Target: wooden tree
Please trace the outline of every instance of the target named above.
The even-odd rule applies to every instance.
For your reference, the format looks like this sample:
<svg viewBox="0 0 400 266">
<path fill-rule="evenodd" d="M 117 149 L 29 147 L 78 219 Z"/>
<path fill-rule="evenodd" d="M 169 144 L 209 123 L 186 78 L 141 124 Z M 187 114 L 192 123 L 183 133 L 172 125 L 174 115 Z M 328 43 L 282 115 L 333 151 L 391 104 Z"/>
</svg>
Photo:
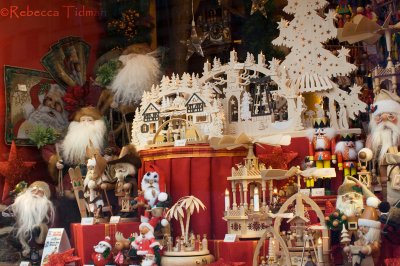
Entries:
<svg viewBox="0 0 400 266">
<path fill-rule="evenodd" d="M 185 244 L 187 244 L 189 235 L 190 218 L 192 214 L 193 214 L 195 210 L 198 212 L 200 211 L 200 208 L 204 210 L 206 209 L 205 205 L 201 201 L 201 200 L 191 195 L 192 196 L 187 196 L 180 199 L 173 205 L 166 215 L 168 219 L 175 219 L 180 221 L 181 231 L 184 237 Z M 186 226 L 184 223 L 185 215 L 186 213 Z"/>
</svg>

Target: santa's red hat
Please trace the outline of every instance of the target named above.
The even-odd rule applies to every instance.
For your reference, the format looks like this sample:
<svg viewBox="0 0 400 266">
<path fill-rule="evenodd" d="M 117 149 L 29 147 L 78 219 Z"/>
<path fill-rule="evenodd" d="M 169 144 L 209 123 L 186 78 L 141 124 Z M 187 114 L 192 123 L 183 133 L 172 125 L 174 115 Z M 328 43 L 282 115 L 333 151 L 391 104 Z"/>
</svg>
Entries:
<svg viewBox="0 0 400 266">
<path fill-rule="evenodd" d="M 99 244 L 102 244 L 111 249 L 112 248 L 111 244 L 111 240 L 109 236 L 106 236 L 104 240 L 99 242 Z"/>
<path fill-rule="evenodd" d="M 165 192 L 167 191 L 166 186 L 166 180 L 164 171 L 158 166 L 154 164 L 149 164 L 151 165 L 146 166 L 146 171 L 144 175 L 145 175 L 150 172 L 157 172 L 159 178 L 159 182 L 160 192 Z M 140 184 L 143 178 L 143 176 L 141 180 L 140 178 Z"/>
<path fill-rule="evenodd" d="M 142 222 L 139 226 L 139 230 L 141 230 L 143 228 L 147 228 L 153 233 L 154 233 L 154 229 L 155 225 L 153 225 L 149 222 L 151 222 L 151 220 L 148 222 Z"/>
</svg>

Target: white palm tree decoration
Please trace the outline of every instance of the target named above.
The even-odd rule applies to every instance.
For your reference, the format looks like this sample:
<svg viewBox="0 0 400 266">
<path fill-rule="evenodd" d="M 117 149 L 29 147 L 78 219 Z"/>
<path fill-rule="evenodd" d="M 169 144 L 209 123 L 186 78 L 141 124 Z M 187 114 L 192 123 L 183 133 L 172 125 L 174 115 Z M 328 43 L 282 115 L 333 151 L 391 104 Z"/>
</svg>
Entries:
<svg viewBox="0 0 400 266">
<path fill-rule="evenodd" d="M 200 211 L 200 206 L 204 211 L 206 208 L 204 204 L 203 204 L 201 200 L 193 196 L 185 196 L 178 200 L 171 208 L 167 213 L 166 215 L 168 219 L 172 219 L 173 218 L 180 221 L 181 231 L 184 237 L 185 244 L 189 243 L 188 242 L 189 231 L 190 217 L 194 212 L 196 209 L 197 213 Z M 186 213 L 186 226 L 184 225 L 185 211 Z"/>
</svg>

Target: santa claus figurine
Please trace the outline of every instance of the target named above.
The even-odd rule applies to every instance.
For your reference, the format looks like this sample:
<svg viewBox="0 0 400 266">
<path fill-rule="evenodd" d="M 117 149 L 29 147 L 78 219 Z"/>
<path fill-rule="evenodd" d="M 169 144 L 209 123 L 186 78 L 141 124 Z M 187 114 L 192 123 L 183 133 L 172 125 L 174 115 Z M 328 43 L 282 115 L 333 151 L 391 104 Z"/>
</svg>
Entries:
<svg viewBox="0 0 400 266">
<path fill-rule="evenodd" d="M 347 219 L 347 230 L 349 231 L 350 237 L 357 232 L 358 228 L 358 219 L 361 214 L 364 207 L 362 186 L 361 188 L 356 182 L 348 179 L 345 175 L 344 182 L 338 187 L 338 192 L 336 204 L 336 208 L 346 215 Z"/>
<path fill-rule="evenodd" d="M 9 207 L 12 211 L 15 217 L 16 221 L 15 227 L 16 235 L 22 246 L 22 252 L 23 256 L 28 257 L 31 251 L 31 247 L 37 249 L 38 245 L 43 245 L 48 231 L 48 227 L 52 225 L 55 216 L 54 207 L 50 199 L 51 195 L 49 186 L 47 183 L 40 181 L 34 181 L 29 187 L 29 188 L 17 196 L 14 203 Z"/>
<path fill-rule="evenodd" d="M 367 205 L 364 210 L 362 214 L 358 220 L 359 232 L 359 238 L 354 244 L 344 248 L 344 252 L 351 252 L 353 265 L 368 266 L 379 265 L 378 262 L 380 254 L 381 242 L 380 240 L 381 236 L 381 224 L 379 221 L 379 215 L 377 209 L 380 202 L 378 198 L 374 197 L 369 197 L 366 202 Z"/>
<path fill-rule="evenodd" d="M 133 251 L 129 252 L 132 256 L 132 252 L 136 252 L 136 256 L 142 256 L 143 258 L 144 264 L 149 265 L 148 258 L 154 258 L 151 265 L 159 265 L 160 256 L 159 252 L 162 248 L 160 243 L 155 239 L 154 234 L 154 228 L 151 224 L 146 222 L 142 222 L 139 226 L 140 235 L 137 237 L 135 239 L 131 244 Z"/>
<path fill-rule="evenodd" d="M 314 129 L 308 130 L 309 146 L 309 155 L 306 159 L 311 167 L 315 162 L 315 167 L 320 168 L 331 168 L 331 161 L 334 165 L 336 162 L 336 156 L 334 152 L 336 142 L 335 141 L 335 136 L 336 134 L 334 129 L 329 127 L 329 120 L 325 117 L 314 119 Z M 331 182 L 330 177 L 321 177 L 317 179 L 315 186 L 319 188 L 325 187 L 325 195 L 330 195 L 330 186 Z"/>
<path fill-rule="evenodd" d="M 335 149 L 335 153 L 337 156 L 338 164 L 338 168 L 340 171 L 344 171 L 344 176 L 357 176 L 357 165 L 358 153 L 363 147 L 362 141 L 356 141 L 354 134 L 345 134 L 341 136 L 340 141 L 336 145 Z"/>
<path fill-rule="evenodd" d="M 400 144 L 400 97 L 396 94 L 382 89 L 375 99 L 374 104 L 372 107 L 372 115 L 370 123 L 370 134 L 367 140 L 366 146 L 372 150 L 374 155 L 374 159 L 379 168 L 378 167 L 382 190 L 383 198 L 393 204 L 400 199 L 400 186 L 396 187 L 396 178 L 400 172 L 399 168 L 394 165 L 396 162 L 391 162 L 387 160 L 386 155 L 389 153 L 395 156 L 398 152 Z"/>
<path fill-rule="evenodd" d="M 110 263 L 113 257 L 113 255 L 111 251 L 112 247 L 110 241 L 110 237 L 105 237 L 105 239 L 99 242 L 98 245 L 94 246 L 94 252 L 91 257 L 95 266 L 104 266 Z"/>
</svg>

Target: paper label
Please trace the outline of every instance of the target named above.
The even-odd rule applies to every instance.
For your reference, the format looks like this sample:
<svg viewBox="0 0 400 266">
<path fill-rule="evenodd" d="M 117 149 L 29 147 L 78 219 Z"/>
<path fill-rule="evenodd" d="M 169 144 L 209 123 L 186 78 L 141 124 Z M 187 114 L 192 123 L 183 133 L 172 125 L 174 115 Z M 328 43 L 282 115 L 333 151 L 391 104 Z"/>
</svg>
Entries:
<svg viewBox="0 0 400 266">
<path fill-rule="evenodd" d="M 115 224 L 119 223 L 121 217 L 119 216 L 111 216 L 109 223 L 111 224 Z"/>
<path fill-rule="evenodd" d="M 20 266 L 30 266 L 31 265 L 29 261 L 21 261 Z"/>
<path fill-rule="evenodd" d="M 18 91 L 27 92 L 28 91 L 27 88 L 26 84 L 17 84 L 17 87 Z"/>
<path fill-rule="evenodd" d="M 182 139 L 178 140 L 175 140 L 174 145 L 174 146 L 179 147 L 187 146 L 186 145 L 186 139 Z"/>
<path fill-rule="evenodd" d="M 305 195 L 310 196 L 310 189 L 300 189 L 300 193 L 304 194 Z"/>
<path fill-rule="evenodd" d="M 224 242 L 236 242 L 237 238 L 237 235 L 235 234 L 225 234 Z"/>
<path fill-rule="evenodd" d="M 65 228 L 50 228 L 46 237 L 46 238 L 43 250 L 41 265 L 42 265 L 48 262 L 48 256 L 55 253 L 59 253 L 64 252 L 69 249 L 71 248 L 69 240 L 64 229 Z M 67 264 L 65 265 L 69 265 L 71 264 Z"/>
<path fill-rule="evenodd" d="M 325 194 L 325 189 L 323 188 L 313 188 L 311 192 L 311 196 L 313 197 L 320 196 L 324 196 Z"/>
<path fill-rule="evenodd" d="M 93 225 L 94 223 L 94 217 L 83 217 L 81 220 L 81 225 Z"/>
</svg>

